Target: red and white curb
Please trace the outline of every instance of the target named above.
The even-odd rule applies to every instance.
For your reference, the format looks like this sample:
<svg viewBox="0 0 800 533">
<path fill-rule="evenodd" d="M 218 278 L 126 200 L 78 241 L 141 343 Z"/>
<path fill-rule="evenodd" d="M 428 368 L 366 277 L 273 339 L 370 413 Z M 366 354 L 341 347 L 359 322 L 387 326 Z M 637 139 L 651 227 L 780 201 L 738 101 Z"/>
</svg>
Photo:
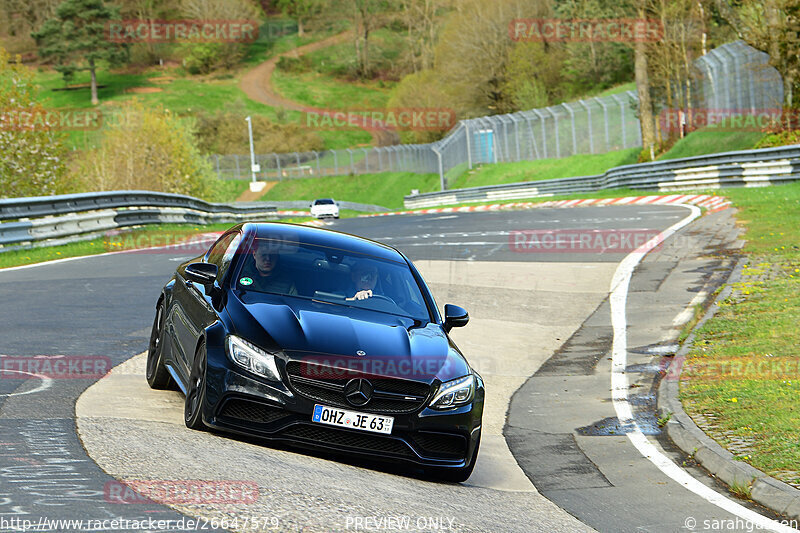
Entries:
<svg viewBox="0 0 800 533">
<path fill-rule="evenodd" d="M 730 207 L 731 203 L 725 197 L 710 195 L 652 195 L 648 196 L 637 196 L 617 198 L 593 199 L 582 199 L 536 202 L 517 202 L 497 204 L 439 208 L 432 208 L 362 215 L 360 217 L 450 213 L 490 211 L 513 209 L 586 207 L 591 206 L 624 205 L 692 205 L 705 208 L 710 212 L 714 212 Z"/>
</svg>

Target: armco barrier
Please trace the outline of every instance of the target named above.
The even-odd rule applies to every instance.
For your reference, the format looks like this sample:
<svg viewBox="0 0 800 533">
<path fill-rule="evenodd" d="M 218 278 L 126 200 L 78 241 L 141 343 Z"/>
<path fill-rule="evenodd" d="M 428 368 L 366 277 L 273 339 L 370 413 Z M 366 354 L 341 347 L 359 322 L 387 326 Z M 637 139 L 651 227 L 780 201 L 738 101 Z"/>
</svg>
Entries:
<svg viewBox="0 0 800 533">
<path fill-rule="evenodd" d="M 0 221 L 5 221 L 0 224 L 0 252 L 23 247 L 59 244 L 94 237 L 112 229 L 161 223 L 189 223 L 193 224 L 232 223 L 248 220 L 276 219 L 283 216 L 273 204 L 255 203 L 243 205 L 215 204 L 187 196 L 145 191 L 116 191 L 110 192 L 10 199 L 0 200 Z"/>
<path fill-rule="evenodd" d="M 736 186 L 763 186 L 800 180 L 800 144 L 782 147 L 730 152 L 617 167 L 601 175 L 542 180 L 509 184 L 459 189 L 405 196 L 404 206 L 410 209 L 462 203 L 544 197 L 619 188 L 642 190 L 652 190 L 664 192 L 697 189 L 711 189 Z"/>
</svg>

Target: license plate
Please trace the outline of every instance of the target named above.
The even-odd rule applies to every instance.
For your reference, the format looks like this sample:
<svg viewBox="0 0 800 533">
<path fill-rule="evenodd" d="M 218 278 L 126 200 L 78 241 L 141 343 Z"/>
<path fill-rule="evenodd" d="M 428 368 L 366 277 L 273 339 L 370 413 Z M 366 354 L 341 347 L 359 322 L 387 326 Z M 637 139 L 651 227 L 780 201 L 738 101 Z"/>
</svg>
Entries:
<svg viewBox="0 0 800 533">
<path fill-rule="evenodd" d="M 391 434 L 394 418 L 390 417 L 369 414 L 340 409 L 317 404 L 314 409 L 312 417 L 313 422 L 347 428 L 384 434 Z"/>
</svg>

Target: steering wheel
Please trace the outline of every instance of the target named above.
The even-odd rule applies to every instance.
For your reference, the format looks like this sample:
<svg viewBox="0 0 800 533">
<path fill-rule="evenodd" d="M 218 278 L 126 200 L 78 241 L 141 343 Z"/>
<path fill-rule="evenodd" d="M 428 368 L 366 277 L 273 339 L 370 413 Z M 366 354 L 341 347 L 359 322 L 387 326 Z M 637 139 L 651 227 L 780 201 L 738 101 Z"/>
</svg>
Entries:
<svg viewBox="0 0 800 533">
<path fill-rule="evenodd" d="M 395 301 L 392 299 L 386 296 L 378 294 L 376 294 L 373 292 L 372 296 L 370 298 L 366 298 L 365 300 L 369 300 L 375 298 L 381 299 L 386 301 L 394 305 L 397 305 Z"/>
</svg>

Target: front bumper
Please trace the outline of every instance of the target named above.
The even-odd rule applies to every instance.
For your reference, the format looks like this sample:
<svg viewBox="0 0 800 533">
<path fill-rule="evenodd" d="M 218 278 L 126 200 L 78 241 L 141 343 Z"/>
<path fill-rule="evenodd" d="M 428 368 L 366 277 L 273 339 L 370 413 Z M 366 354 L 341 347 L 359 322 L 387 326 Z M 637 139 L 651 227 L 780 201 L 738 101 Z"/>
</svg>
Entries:
<svg viewBox="0 0 800 533">
<path fill-rule="evenodd" d="M 326 211 L 315 211 L 311 211 L 312 216 L 319 219 L 324 218 L 339 218 L 339 210 L 334 211 L 330 210 Z"/>
<path fill-rule="evenodd" d="M 430 467 L 459 468 L 468 467 L 480 437 L 484 390 L 480 380 L 472 404 L 444 411 L 423 407 L 412 413 L 381 413 L 395 418 L 392 434 L 388 435 L 331 426 L 312 422 L 311 417 L 315 405 L 323 402 L 307 398 L 283 384 L 270 385 L 227 363 L 215 369 L 209 361 L 204 421 L 210 427 L 225 431 L 298 445 L 303 447 Z M 371 412 L 350 407 L 352 411 Z"/>
</svg>

